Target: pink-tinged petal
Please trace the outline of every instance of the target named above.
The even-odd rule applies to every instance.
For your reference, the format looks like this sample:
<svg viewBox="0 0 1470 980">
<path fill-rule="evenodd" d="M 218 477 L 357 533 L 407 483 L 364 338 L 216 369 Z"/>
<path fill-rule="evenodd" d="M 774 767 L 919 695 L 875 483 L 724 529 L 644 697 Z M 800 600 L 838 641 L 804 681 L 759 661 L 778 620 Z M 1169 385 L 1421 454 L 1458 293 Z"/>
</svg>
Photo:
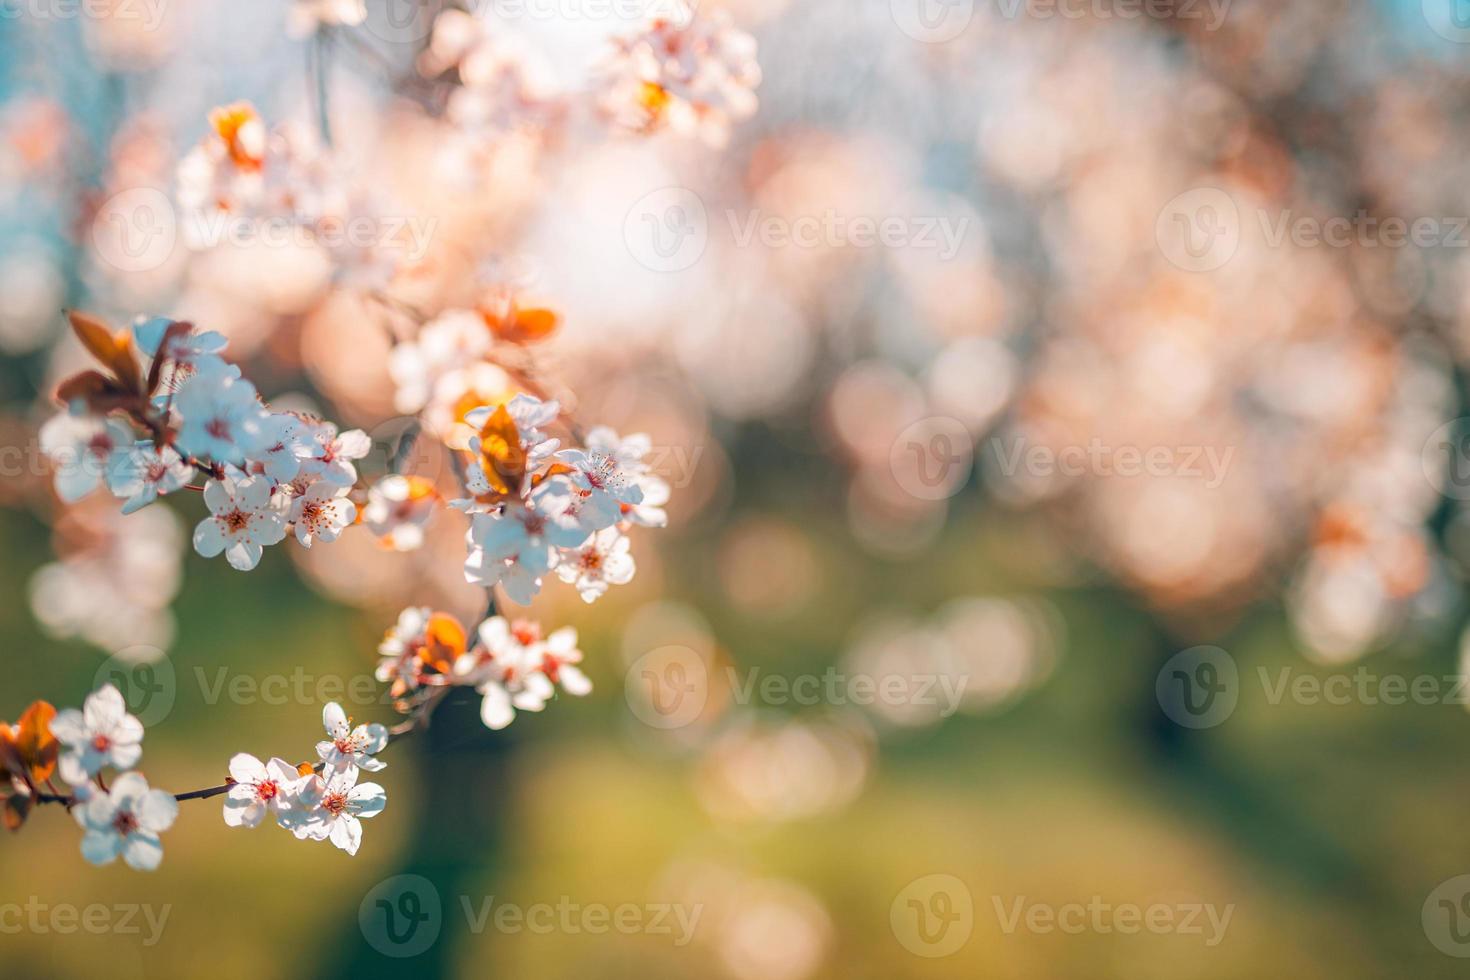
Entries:
<svg viewBox="0 0 1470 980">
<path fill-rule="evenodd" d="M 139 833 L 135 832 L 127 836 L 122 848 L 122 855 L 125 862 L 135 870 L 148 871 L 155 870 L 161 862 L 163 854 L 162 846 L 158 837 L 151 834 Z"/>
<path fill-rule="evenodd" d="M 154 789 L 147 792 L 134 808 L 141 828 L 156 833 L 169 829 L 177 818 L 179 806 L 174 796 L 163 790 Z"/>
<path fill-rule="evenodd" d="M 353 731 L 353 736 L 363 747 L 364 751 L 373 754 L 380 752 L 388 743 L 389 734 L 387 728 L 377 722 L 359 726 Z"/>
<path fill-rule="evenodd" d="M 508 621 L 503 617 L 495 616 L 487 619 L 480 624 L 477 631 L 481 643 L 493 653 L 503 649 L 510 635 Z"/>
<path fill-rule="evenodd" d="M 262 477 L 254 477 L 237 483 L 235 490 L 236 500 L 244 510 L 260 510 L 266 508 L 271 496 L 271 488 L 269 482 Z"/>
<path fill-rule="evenodd" d="M 386 793 L 381 785 L 374 783 L 364 783 L 355 787 L 348 795 L 349 804 L 353 807 L 353 814 L 361 818 L 370 818 L 383 811 L 386 805 Z"/>
<path fill-rule="evenodd" d="M 336 702 L 330 702 L 324 707 L 322 718 L 324 728 L 328 735 L 335 739 L 346 736 L 349 730 L 347 716 L 340 704 Z"/>
<path fill-rule="evenodd" d="M 330 840 L 336 846 L 344 850 L 351 855 L 355 855 L 360 847 L 362 835 L 362 827 L 357 818 L 347 814 L 343 814 L 334 821 L 330 829 Z"/>
<path fill-rule="evenodd" d="M 63 781 L 72 786 L 80 786 L 88 783 L 95 770 L 89 772 L 84 763 L 84 755 L 79 752 L 66 752 L 59 757 L 59 772 Z"/>
<path fill-rule="evenodd" d="M 123 842 L 120 836 L 109 830 L 94 830 L 87 831 L 82 840 L 81 847 L 82 854 L 87 861 L 95 865 L 106 865 L 114 861 L 122 849 Z"/>
<path fill-rule="evenodd" d="M 372 445 L 371 439 L 363 430 L 355 429 L 340 434 L 336 440 L 336 455 L 350 459 L 359 459 L 364 457 L 371 451 Z"/>
<path fill-rule="evenodd" d="M 99 791 L 83 804 L 73 808 L 73 815 L 80 827 L 91 830 L 102 830 L 110 827 L 117 808 L 108 795 Z"/>
<path fill-rule="evenodd" d="M 124 714 L 112 727 L 108 735 L 112 742 L 124 744 L 135 744 L 141 742 L 144 734 L 144 727 L 137 718 L 129 714 Z"/>
<path fill-rule="evenodd" d="M 229 760 L 228 769 L 231 778 L 238 783 L 255 783 L 267 778 L 267 768 L 258 758 L 248 753 L 241 753 L 235 755 Z"/>
<path fill-rule="evenodd" d="M 90 737 L 86 731 L 84 717 L 79 709 L 69 708 L 61 711 L 52 719 L 49 726 L 52 734 L 63 744 L 78 744 L 85 741 Z"/>
<path fill-rule="evenodd" d="M 223 818 L 227 826 L 236 827 L 253 827 L 258 824 L 266 808 L 258 802 L 253 787 L 236 785 L 230 788 L 222 808 Z"/>
<path fill-rule="evenodd" d="M 149 793 L 149 787 L 146 780 L 141 774 L 134 772 L 128 772 L 119 776 L 113 781 L 110 792 L 111 799 L 115 805 L 120 807 L 129 802 L 133 803 L 135 813 L 137 804 Z"/>
<path fill-rule="evenodd" d="M 211 517 L 203 520 L 196 526 L 193 536 L 193 545 L 196 551 L 203 557 L 210 558 L 217 556 L 223 551 L 227 543 L 226 539 L 217 520 Z"/>
<path fill-rule="evenodd" d="M 99 688 L 86 698 L 83 709 L 83 715 L 86 726 L 93 732 L 110 732 L 126 713 L 126 704 L 121 694 L 115 686 L 109 684 Z"/>
<path fill-rule="evenodd" d="M 513 721 L 515 712 L 510 702 L 510 698 L 506 691 L 498 685 L 489 685 L 483 692 L 481 715 L 482 722 L 492 730 L 502 730 Z"/>
<path fill-rule="evenodd" d="M 108 762 L 115 768 L 121 770 L 130 769 L 138 763 L 142 755 L 142 744 L 135 743 L 131 744 L 114 744 L 107 754 Z"/>
<path fill-rule="evenodd" d="M 295 782 L 301 777 L 295 766 L 285 760 L 274 756 L 265 766 L 268 777 L 284 787 Z"/>
<path fill-rule="evenodd" d="M 207 480 L 203 494 L 205 504 L 212 513 L 219 513 L 231 509 L 231 497 L 225 486 L 220 481 Z"/>
<path fill-rule="evenodd" d="M 386 768 L 386 763 L 370 756 L 363 755 L 358 758 L 357 765 L 363 770 L 371 772 L 376 772 Z"/>
<path fill-rule="evenodd" d="M 593 688 L 590 681 L 580 669 L 574 666 L 563 664 L 558 668 L 558 677 L 562 687 L 568 694 L 580 697 L 589 694 Z"/>
<path fill-rule="evenodd" d="M 241 571 L 250 571 L 257 566 L 263 554 L 263 549 L 261 545 L 247 541 L 240 541 L 229 546 L 226 550 L 226 557 L 229 564 L 234 568 Z"/>
</svg>

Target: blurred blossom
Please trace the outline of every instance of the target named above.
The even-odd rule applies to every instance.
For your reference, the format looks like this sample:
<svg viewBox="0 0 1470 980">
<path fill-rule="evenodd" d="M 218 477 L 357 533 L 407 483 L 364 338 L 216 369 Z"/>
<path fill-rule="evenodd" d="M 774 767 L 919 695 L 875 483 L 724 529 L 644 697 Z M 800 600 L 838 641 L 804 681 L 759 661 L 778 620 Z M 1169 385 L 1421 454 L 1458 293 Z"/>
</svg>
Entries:
<svg viewBox="0 0 1470 980">
<path fill-rule="evenodd" d="M 12 249 L 0 262 L 0 350 L 13 355 L 27 353 L 41 346 L 54 335 L 59 325 L 58 310 L 63 306 L 66 285 L 55 259 L 46 249 L 22 242 L 12 243 Z"/>
<path fill-rule="evenodd" d="M 124 517 L 110 500 L 96 496 L 65 510 L 55 528 L 57 562 L 40 567 L 30 580 L 30 603 L 35 617 L 49 633 L 59 637 L 78 637 L 109 652 L 141 644 L 166 650 L 174 636 L 174 620 L 169 607 L 180 587 L 184 538 L 180 523 L 169 509 L 157 505 Z"/>
<path fill-rule="evenodd" d="M 777 821 L 813 818 L 842 808 L 854 800 L 865 785 L 871 763 L 871 734 L 855 722 L 779 720 L 759 716 L 742 720 L 721 735 L 703 754 L 695 784 L 704 808 L 716 819 L 730 821 Z"/>
<path fill-rule="evenodd" d="M 827 908 L 814 893 L 794 881 L 760 876 L 712 861 L 692 860 L 673 865 L 662 875 L 662 888 L 672 899 L 685 904 L 703 906 L 704 912 L 697 938 L 710 944 L 730 975 L 741 980 L 803 980 L 818 973 L 833 949 L 833 924 Z"/>
<path fill-rule="evenodd" d="M 810 540 L 800 528 L 779 519 L 757 517 L 738 522 L 726 532 L 720 548 L 719 569 L 725 593 L 733 604 L 748 613 L 776 618 L 789 615 L 806 605 L 820 586 L 820 568 Z"/>
</svg>

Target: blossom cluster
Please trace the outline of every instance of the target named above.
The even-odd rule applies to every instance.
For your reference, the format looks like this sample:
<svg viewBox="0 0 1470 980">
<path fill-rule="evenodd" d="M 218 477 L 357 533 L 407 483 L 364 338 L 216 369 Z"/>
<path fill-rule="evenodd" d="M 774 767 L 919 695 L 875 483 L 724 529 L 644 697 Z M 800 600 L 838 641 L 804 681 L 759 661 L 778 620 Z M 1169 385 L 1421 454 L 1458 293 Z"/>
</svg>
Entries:
<svg viewBox="0 0 1470 980">
<path fill-rule="evenodd" d="M 732 122 L 752 115 L 758 106 L 754 91 L 761 79 L 754 38 L 733 26 L 725 11 L 702 15 L 683 8 L 671 16 L 657 18 L 637 36 L 617 40 L 613 55 L 602 68 L 605 87 L 600 106 L 615 124 L 634 132 L 651 132 L 667 128 L 679 134 L 696 136 L 717 147 L 727 142 Z"/>
<path fill-rule="evenodd" d="M 258 565 L 265 547 L 281 542 L 292 527 L 301 546 L 332 540 L 358 517 L 356 505 L 346 496 L 358 480 L 355 465 L 370 449 L 370 440 L 360 429 L 340 433 L 335 425 L 292 412 L 272 412 L 237 368 L 220 358 L 226 339 L 213 332 L 196 333 L 190 324 L 155 318 L 114 334 L 99 322 L 77 313 L 70 318 L 79 337 L 109 372 L 88 371 L 63 383 L 57 395 L 68 407 L 41 427 L 41 445 L 52 461 L 57 495 L 71 504 L 104 486 L 122 502 L 122 513 L 131 513 L 185 487 L 201 490 L 210 514 L 193 531 L 194 548 L 206 558 L 224 554 L 231 567 L 246 571 Z M 146 378 L 133 351 L 150 358 Z"/>
<path fill-rule="evenodd" d="M 591 692 L 592 685 L 578 665 L 583 661 L 575 628 L 563 627 L 544 637 L 538 623 L 491 615 L 477 626 L 471 646 L 465 628 L 451 615 L 424 607 L 406 608 L 379 646 L 378 681 L 391 684 L 391 694 L 402 702 L 437 688 L 452 686 L 472 687 L 481 697 L 481 720 L 492 730 L 502 730 L 513 721 L 517 711 L 540 712 L 559 688 L 572 696 L 583 696 Z"/>
<path fill-rule="evenodd" d="M 387 728 L 376 723 L 353 726 L 338 703 L 327 703 L 323 711 L 323 722 L 328 738 L 316 744 L 320 764 L 295 766 L 277 757 L 264 762 L 249 753 L 237 753 L 229 762 L 231 782 L 223 808 L 224 823 L 233 827 L 256 827 L 268 816 L 302 840 L 329 840 L 335 846 L 355 856 L 360 846 L 362 834 L 361 820 L 378 815 L 386 806 L 386 794 L 382 786 L 371 782 L 359 783 L 360 770 L 379 771 L 386 765 L 374 756 L 388 744 Z"/>
</svg>

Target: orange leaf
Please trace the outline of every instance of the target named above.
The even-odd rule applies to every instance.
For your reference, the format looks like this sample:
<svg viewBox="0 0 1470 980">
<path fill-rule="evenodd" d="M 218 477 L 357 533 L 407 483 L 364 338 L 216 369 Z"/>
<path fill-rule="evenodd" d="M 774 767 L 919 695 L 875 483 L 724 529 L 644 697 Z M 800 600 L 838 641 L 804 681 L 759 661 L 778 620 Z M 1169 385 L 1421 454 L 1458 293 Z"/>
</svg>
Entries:
<svg viewBox="0 0 1470 980">
<path fill-rule="evenodd" d="M 466 652 L 467 636 L 464 628 L 454 616 L 441 612 L 435 612 L 429 619 L 426 629 L 426 642 L 419 652 L 419 659 L 426 665 L 443 674 L 449 673 L 456 658 Z"/>
<path fill-rule="evenodd" d="M 59 746 L 56 738 L 50 733 L 50 723 L 56 714 L 56 709 L 47 702 L 38 700 L 30 705 L 20 719 L 15 732 L 15 751 L 27 777 L 33 786 L 41 784 L 51 776 L 55 769 Z"/>
<path fill-rule="evenodd" d="M 103 321 L 90 315 L 73 311 L 67 315 L 75 333 L 86 349 L 105 367 L 109 369 L 128 391 L 142 391 L 142 380 L 138 363 L 133 353 L 132 336 L 128 329 L 113 333 Z"/>
<path fill-rule="evenodd" d="M 498 493 L 507 494 L 519 492 L 526 468 L 526 457 L 520 441 L 519 433 L 505 406 L 501 404 L 489 418 L 479 433 L 481 441 L 480 455 L 486 476 L 491 485 Z"/>
<path fill-rule="evenodd" d="M 513 307 L 509 316 L 501 318 L 486 317 L 491 329 L 498 338 L 509 343 L 524 344 L 540 342 L 550 337 L 560 325 L 560 317 L 554 311 L 543 308 L 517 309 Z"/>
</svg>

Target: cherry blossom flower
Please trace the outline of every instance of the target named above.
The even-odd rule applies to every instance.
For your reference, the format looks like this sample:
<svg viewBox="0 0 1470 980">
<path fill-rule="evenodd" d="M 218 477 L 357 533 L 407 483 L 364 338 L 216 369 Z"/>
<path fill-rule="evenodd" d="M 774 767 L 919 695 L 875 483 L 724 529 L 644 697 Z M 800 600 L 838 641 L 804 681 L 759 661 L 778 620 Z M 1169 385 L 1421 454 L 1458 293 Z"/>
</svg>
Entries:
<svg viewBox="0 0 1470 980">
<path fill-rule="evenodd" d="M 52 462 L 56 494 L 66 503 L 74 503 L 92 493 L 103 481 L 109 469 L 119 455 L 130 449 L 134 440 L 133 433 L 120 421 L 68 410 L 55 416 L 42 426 L 39 432 L 40 446 Z"/>
<path fill-rule="evenodd" d="M 130 514 L 151 503 L 159 497 L 175 491 L 187 485 L 195 470 L 170 446 L 155 447 L 150 440 L 136 442 L 127 452 L 115 457 L 107 476 L 109 489 L 118 497 L 125 498 L 121 513 Z"/>
<path fill-rule="evenodd" d="M 558 576 L 565 582 L 574 584 L 584 601 L 591 603 L 605 593 L 610 585 L 627 584 L 633 577 L 637 568 L 629 552 L 630 539 L 615 527 L 609 527 L 597 533 L 580 548 L 563 551 L 557 569 Z"/>
<path fill-rule="evenodd" d="M 666 126 L 680 134 L 698 136 L 713 147 L 726 144 L 732 121 L 751 116 L 759 103 L 753 91 L 762 81 L 753 38 L 733 27 L 725 11 L 696 15 L 686 5 L 673 16 L 656 18 L 644 32 L 628 39 L 617 39 L 612 57 L 604 67 L 605 91 L 601 106 L 615 124 L 637 132 L 653 132 Z"/>
<path fill-rule="evenodd" d="M 394 474 L 383 478 L 369 488 L 368 501 L 363 510 L 363 524 L 384 546 L 396 551 L 412 551 L 422 546 L 424 539 L 424 528 L 433 516 L 433 506 L 439 495 L 431 482 L 421 477 L 405 476 Z"/>
<path fill-rule="evenodd" d="M 355 521 L 357 510 L 355 504 L 344 496 L 350 488 L 336 485 L 324 478 L 308 485 L 304 490 L 290 497 L 289 521 L 294 525 L 296 538 L 302 546 L 310 548 L 316 539 L 328 542 L 335 541 L 341 531 Z"/>
<path fill-rule="evenodd" d="M 580 697 L 589 694 L 593 685 L 577 665 L 581 663 L 583 655 L 577 645 L 578 637 L 575 627 L 563 627 L 552 632 L 538 648 L 541 658 L 541 669 L 548 679 L 559 686 L 569 694 Z"/>
<path fill-rule="evenodd" d="M 238 375 L 238 369 L 227 365 L 219 356 L 228 343 L 223 335 L 213 331 L 195 331 L 168 333 L 175 321 L 165 317 L 140 318 L 134 324 L 132 330 L 135 344 L 140 351 L 149 357 L 163 359 L 168 369 L 161 374 L 166 389 L 174 390 L 188 377 L 201 372 L 221 371 Z"/>
<path fill-rule="evenodd" d="M 259 400 L 255 387 L 248 381 L 212 369 L 193 374 L 176 393 L 173 404 L 181 419 L 178 435 L 178 446 L 186 455 L 242 467 L 248 456 L 265 447 L 267 436 L 265 428 L 270 416 Z"/>
<path fill-rule="evenodd" d="M 300 38 L 313 34 L 323 26 L 356 26 L 365 22 L 367 14 L 364 0 L 296 0 L 288 14 L 287 31 L 290 36 Z"/>
<path fill-rule="evenodd" d="M 81 710 L 71 708 L 60 711 L 50 724 L 51 732 L 65 748 L 58 759 L 61 778 L 71 786 L 85 785 L 106 766 L 124 770 L 132 768 L 141 758 L 144 729 L 138 719 L 128 713 L 126 703 L 118 689 L 110 684 L 99 688 L 87 697 Z"/>
<path fill-rule="evenodd" d="M 520 435 L 521 447 L 526 453 L 528 469 L 537 467 L 556 452 L 560 445 L 560 440 L 546 436 L 539 428 L 555 422 L 561 413 L 560 404 L 554 400 L 545 401 L 523 393 L 516 395 L 506 404 L 506 408 Z M 483 406 L 466 414 L 465 422 L 479 431 L 494 413 L 494 407 Z M 480 439 L 476 437 L 470 441 L 469 449 L 477 455 L 481 452 Z"/>
<path fill-rule="evenodd" d="M 297 807 L 309 809 L 317 805 L 320 781 L 311 776 L 302 776 L 294 766 L 279 758 L 272 758 L 267 764 L 247 753 L 239 753 L 231 758 L 229 765 L 230 778 L 235 781 L 228 791 L 223 806 L 223 819 L 228 826 L 254 828 L 269 814 L 281 820 L 283 814 Z"/>
<path fill-rule="evenodd" d="M 500 584 L 510 599 L 520 605 L 528 605 L 540 590 L 543 576 L 553 568 L 556 554 L 540 534 L 529 535 L 515 530 L 516 526 L 525 527 L 518 521 L 485 514 L 474 515 L 467 536 L 467 557 L 464 567 L 466 581 L 487 588 Z"/>
<path fill-rule="evenodd" d="M 488 325 L 480 314 L 466 310 L 450 310 L 423 326 L 414 340 L 396 345 L 389 355 L 388 370 L 396 385 L 395 405 L 401 412 L 417 412 L 428 403 L 438 380 L 446 374 L 471 362 L 483 359 L 493 347 L 493 336 Z"/>
<path fill-rule="evenodd" d="M 351 487 L 357 482 L 357 472 L 353 461 L 364 458 L 372 449 L 371 439 L 363 430 L 357 429 L 339 433 L 336 426 L 328 421 L 315 425 L 306 440 L 307 448 L 302 465 L 303 470 L 340 487 Z"/>
<path fill-rule="evenodd" d="M 455 674 L 461 683 L 473 686 L 482 695 L 481 720 L 491 730 L 502 730 L 513 721 L 517 710 L 539 712 L 556 691 L 553 683 L 542 670 L 540 631 L 534 624 L 522 621 L 512 624 L 503 617 L 494 616 L 481 623 L 477 631 L 479 646 L 459 659 L 455 666 Z"/>
<path fill-rule="evenodd" d="M 260 425 L 259 446 L 251 455 L 249 472 L 263 474 L 277 483 L 287 483 L 296 478 L 303 461 L 311 452 L 314 447 L 302 419 L 290 413 L 270 414 Z"/>
<path fill-rule="evenodd" d="M 631 507 L 641 504 L 643 498 L 642 491 L 614 457 L 601 452 L 567 449 L 556 453 L 554 459 L 570 469 L 569 479 L 582 498 L 578 513 L 584 527 L 589 531 L 597 531 L 615 524 L 622 517 L 624 506 Z"/>
<path fill-rule="evenodd" d="M 671 491 L 667 482 L 649 471 L 645 458 L 651 449 L 651 441 L 646 434 L 634 434 L 622 438 L 608 426 L 597 426 L 588 431 L 585 438 L 586 449 L 591 453 L 604 455 L 614 460 L 641 493 L 643 499 L 637 504 L 624 503 L 621 507 L 622 519 L 634 524 L 650 527 L 663 527 L 667 525 L 667 515 L 663 508 L 670 498 Z"/>
<path fill-rule="evenodd" d="M 392 682 L 391 692 L 395 698 L 418 688 L 427 673 L 447 674 L 465 650 L 466 640 L 463 627 L 453 617 L 426 607 L 408 607 L 402 611 L 395 626 L 389 629 L 378 649 L 381 659 L 374 674 L 380 682 Z"/>
<path fill-rule="evenodd" d="M 194 548 L 207 559 L 224 552 L 230 565 L 238 570 L 249 571 L 259 563 L 264 547 L 278 543 L 285 537 L 290 500 L 284 493 L 273 494 L 268 479 L 262 476 L 246 477 L 238 472 L 221 480 L 211 480 L 206 483 L 203 499 L 213 515 L 199 522 L 193 536 Z"/>
<path fill-rule="evenodd" d="M 72 809 L 76 821 L 85 831 L 81 846 L 83 857 L 92 864 L 107 865 L 121 855 L 126 864 L 137 870 L 155 870 L 162 860 L 162 848 L 159 834 L 172 825 L 178 813 L 178 801 L 167 792 L 150 788 L 142 774 L 130 772 L 118 776 L 110 790 L 89 787 L 87 799 Z"/>
<path fill-rule="evenodd" d="M 368 771 L 378 771 L 385 767 L 385 763 L 372 757 L 388 744 L 388 733 L 385 727 L 377 723 L 359 725 L 352 729 L 346 714 L 338 703 L 330 702 L 323 709 L 323 725 L 330 739 L 317 742 L 317 753 L 327 768 L 360 767 Z"/>
<path fill-rule="evenodd" d="M 359 772 L 357 767 L 349 765 L 341 768 L 327 767 L 322 776 L 309 777 L 315 783 L 302 797 L 317 799 L 316 806 L 297 808 L 287 811 L 283 824 L 300 839 L 329 840 L 337 847 L 355 856 L 360 846 L 362 833 L 360 820 L 376 816 L 386 806 L 386 792 L 376 783 L 358 784 Z"/>
</svg>

